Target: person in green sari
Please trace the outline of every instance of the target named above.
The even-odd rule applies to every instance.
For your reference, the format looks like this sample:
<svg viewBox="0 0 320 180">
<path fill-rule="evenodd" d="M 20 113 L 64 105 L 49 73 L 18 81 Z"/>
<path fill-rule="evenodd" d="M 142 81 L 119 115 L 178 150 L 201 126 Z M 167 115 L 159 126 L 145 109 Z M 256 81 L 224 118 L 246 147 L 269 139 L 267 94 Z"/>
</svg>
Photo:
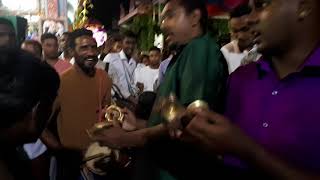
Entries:
<svg viewBox="0 0 320 180">
<path fill-rule="evenodd" d="M 164 80 L 157 93 L 157 97 L 166 97 L 173 93 L 177 96 L 178 101 L 182 104 L 186 106 L 196 100 L 204 100 L 209 104 L 210 108 L 219 112 L 223 112 L 224 102 L 224 95 L 228 72 L 226 63 L 219 49 L 218 45 L 207 30 L 208 17 L 205 2 L 201 0 L 169 0 L 166 4 L 164 9 L 161 15 L 162 17 L 161 27 L 166 37 L 166 40 L 169 45 L 179 45 L 180 49 L 170 62 Z M 125 116 L 125 121 L 135 125 L 136 131 L 127 132 L 120 128 L 116 125 L 100 133 L 96 138 L 101 144 L 116 148 L 139 147 L 145 147 L 147 160 L 146 165 L 149 176 L 141 177 L 138 179 L 159 179 L 163 180 L 180 179 L 201 179 L 210 175 L 219 165 L 218 161 L 216 157 L 211 157 L 200 148 L 190 144 L 176 140 L 171 139 L 169 135 L 169 128 L 164 124 L 165 120 L 156 112 L 151 113 L 151 116 L 148 121 L 144 121 L 138 120 L 129 110 L 124 110 Z"/>
</svg>

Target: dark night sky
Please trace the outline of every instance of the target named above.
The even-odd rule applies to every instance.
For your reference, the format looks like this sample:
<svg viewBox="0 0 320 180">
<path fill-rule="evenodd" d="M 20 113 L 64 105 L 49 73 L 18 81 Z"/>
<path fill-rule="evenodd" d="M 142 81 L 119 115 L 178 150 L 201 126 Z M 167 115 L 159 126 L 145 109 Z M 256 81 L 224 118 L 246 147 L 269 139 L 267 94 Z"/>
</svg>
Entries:
<svg viewBox="0 0 320 180">
<path fill-rule="evenodd" d="M 115 19 L 119 20 L 120 10 L 120 3 L 122 3 L 129 0 L 93 0 L 94 8 L 95 8 L 92 15 L 93 15 L 93 17 L 97 19 L 104 24 L 107 29 L 110 29 L 112 24 L 112 20 Z"/>
</svg>

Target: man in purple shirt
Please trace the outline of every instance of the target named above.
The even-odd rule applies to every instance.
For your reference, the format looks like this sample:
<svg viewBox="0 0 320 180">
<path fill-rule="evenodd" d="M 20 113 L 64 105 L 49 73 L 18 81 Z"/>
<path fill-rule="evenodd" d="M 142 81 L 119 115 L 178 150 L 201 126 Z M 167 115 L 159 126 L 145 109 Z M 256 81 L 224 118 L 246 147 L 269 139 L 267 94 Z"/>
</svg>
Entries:
<svg viewBox="0 0 320 180">
<path fill-rule="evenodd" d="M 180 139 L 193 138 L 194 142 L 204 145 L 215 153 L 224 155 L 225 161 L 236 165 L 237 161 L 241 163 L 240 167 L 249 172 L 258 171 L 263 174 L 257 179 L 267 176 L 271 179 L 320 179 L 320 112 L 318 104 L 320 100 L 320 23 L 320 0 L 261 0 L 251 0 L 252 11 L 248 19 L 251 24 L 256 36 L 255 41 L 259 52 L 263 54 L 263 58 L 259 61 L 240 68 L 230 77 L 225 117 L 215 113 L 202 110 L 197 110 L 193 119 L 180 136 Z M 234 157 L 230 162 L 228 157 Z"/>
</svg>

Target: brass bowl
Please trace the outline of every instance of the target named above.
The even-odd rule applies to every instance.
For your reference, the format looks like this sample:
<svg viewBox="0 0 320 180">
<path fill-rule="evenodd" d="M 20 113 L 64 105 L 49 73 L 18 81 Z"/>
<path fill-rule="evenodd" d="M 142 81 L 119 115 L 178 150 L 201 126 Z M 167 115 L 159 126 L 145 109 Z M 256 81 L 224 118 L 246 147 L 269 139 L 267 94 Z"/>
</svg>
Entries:
<svg viewBox="0 0 320 180">
<path fill-rule="evenodd" d="M 171 103 L 169 104 L 168 104 L 162 108 L 161 113 L 162 117 L 168 122 L 172 122 L 173 121 L 181 115 L 185 110 L 185 109 L 181 106 L 177 104 Z"/>
<path fill-rule="evenodd" d="M 91 127 L 88 131 L 87 129 L 87 133 L 91 139 L 93 137 L 101 131 L 101 130 L 109 128 L 113 126 L 112 122 L 104 121 L 103 122 L 99 122 L 94 124 L 93 127 Z"/>
<path fill-rule="evenodd" d="M 167 99 L 162 101 L 160 112 L 162 117 L 169 123 L 175 120 L 185 113 L 190 116 L 193 111 L 197 109 L 201 109 L 208 110 L 209 108 L 209 104 L 202 100 L 197 100 L 193 102 L 186 108 L 181 105 L 177 100 L 175 96 L 171 95 L 167 98 Z"/>
<path fill-rule="evenodd" d="M 160 113 L 163 118 L 168 122 L 172 122 L 173 121 L 181 115 L 185 110 L 185 108 L 178 102 L 176 97 L 174 94 L 170 94 L 167 98 L 163 99 L 162 100 L 160 106 Z"/>
<path fill-rule="evenodd" d="M 121 124 L 123 123 L 124 115 L 121 110 L 121 108 L 115 105 L 111 105 L 106 108 L 105 109 L 106 113 L 105 114 L 105 120 L 101 122 L 95 123 L 87 132 L 90 138 L 91 137 L 92 137 L 99 133 L 101 130 L 109 128 L 113 126 L 113 122 L 116 121 L 117 121 Z"/>
<path fill-rule="evenodd" d="M 108 122 L 111 122 L 115 120 L 119 122 L 119 123 L 123 123 L 124 114 L 121 112 L 121 108 L 115 105 L 112 105 L 107 108 L 106 107 L 106 112 L 105 117 Z"/>
<path fill-rule="evenodd" d="M 197 100 L 188 105 L 187 110 L 192 111 L 196 110 L 197 109 L 209 110 L 209 106 L 208 103 L 202 100 Z"/>
</svg>

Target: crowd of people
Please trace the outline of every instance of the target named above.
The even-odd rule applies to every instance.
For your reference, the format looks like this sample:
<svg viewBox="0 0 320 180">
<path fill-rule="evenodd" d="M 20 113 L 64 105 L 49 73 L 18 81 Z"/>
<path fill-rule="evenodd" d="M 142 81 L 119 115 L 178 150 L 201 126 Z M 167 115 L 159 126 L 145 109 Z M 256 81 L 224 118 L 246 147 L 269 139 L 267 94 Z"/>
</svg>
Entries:
<svg viewBox="0 0 320 180">
<path fill-rule="evenodd" d="M 208 15 L 205 2 L 201 0 L 168 0 L 161 14 L 161 28 L 164 35 L 168 54 L 156 47 L 151 47 L 148 52 L 141 53 L 137 48 L 137 36 L 131 32 L 111 35 L 102 47 L 98 47 L 91 31 L 86 29 L 77 29 L 71 32 L 66 32 L 60 37 L 47 33 L 42 35 L 40 41 L 26 40 L 18 47 L 16 40 L 14 26 L 6 19 L 0 17 L 0 111 L 1 115 L 0 132 L 0 179 L 7 180 L 33 179 L 38 180 L 179 180 L 212 179 L 320 179 L 320 147 L 317 142 L 320 135 L 317 119 L 320 115 L 316 104 L 320 99 L 320 51 L 319 47 L 320 35 L 320 0 L 251 0 L 235 7 L 230 13 L 231 42 L 222 47 L 217 44 L 213 34 L 208 29 Z M 174 94 L 178 104 L 185 107 L 197 100 L 201 100 L 207 103 L 209 108 L 196 108 L 181 114 L 168 122 L 159 109 L 159 101 Z M 104 121 L 105 108 L 115 104 L 119 106 L 124 117 L 122 123 L 114 122 L 110 127 L 102 129 L 92 137 L 88 131 L 98 123 Z M 86 157 L 88 150 L 97 144 L 101 148 L 116 149 L 118 154 L 108 156 Z M 99 174 L 86 163 L 98 157 L 100 161 L 95 161 L 92 165 L 100 168 Z"/>
</svg>

